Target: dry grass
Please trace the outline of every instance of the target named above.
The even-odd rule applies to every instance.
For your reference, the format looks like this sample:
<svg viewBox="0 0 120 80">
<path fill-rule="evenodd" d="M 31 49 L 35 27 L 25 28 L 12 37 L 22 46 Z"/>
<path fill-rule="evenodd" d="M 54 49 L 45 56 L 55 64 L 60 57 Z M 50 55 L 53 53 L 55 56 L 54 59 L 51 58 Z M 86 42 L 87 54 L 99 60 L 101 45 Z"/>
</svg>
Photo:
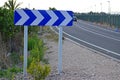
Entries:
<svg viewBox="0 0 120 80">
<path fill-rule="evenodd" d="M 52 40 L 56 42 L 58 42 L 58 35 L 49 28 L 51 27 L 43 27 L 41 28 L 42 34 L 43 35 L 39 35 L 41 39 L 42 38 L 45 39 Z"/>
</svg>

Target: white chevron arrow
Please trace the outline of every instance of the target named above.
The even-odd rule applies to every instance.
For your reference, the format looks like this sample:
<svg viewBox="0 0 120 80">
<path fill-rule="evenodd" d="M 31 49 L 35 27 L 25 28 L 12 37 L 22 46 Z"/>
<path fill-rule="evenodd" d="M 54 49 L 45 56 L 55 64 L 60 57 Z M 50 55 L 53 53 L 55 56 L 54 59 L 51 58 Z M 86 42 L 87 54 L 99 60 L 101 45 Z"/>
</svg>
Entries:
<svg viewBox="0 0 120 80">
<path fill-rule="evenodd" d="M 72 19 L 72 17 L 67 13 L 69 12 L 63 11 L 60 12 L 64 15 L 65 19 L 64 20 L 60 25 L 60 26 L 67 25 Z"/>
<path fill-rule="evenodd" d="M 32 10 L 33 14 L 37 17 L 36 18 L 31 24 L 32 25 L 38 25 L 44 18 L 39 11 L 36 10 Z"/>
<path fill-rule="evenodd" d="M 57 15 L 52 11 L 46 11 L 49 15 L 51 17 L 50 21 L 47 22 L 46 25 L 53 25 L 58 19 Z"/>
<path fill-rule="evenodd" d="M 25 10 L 16 10 L 16 11 L 21 17 L 21 18 L 16 24 L 16 25 L 23 24 L 29 19 L 29 16 L 23 11 Z"/>
</svg>

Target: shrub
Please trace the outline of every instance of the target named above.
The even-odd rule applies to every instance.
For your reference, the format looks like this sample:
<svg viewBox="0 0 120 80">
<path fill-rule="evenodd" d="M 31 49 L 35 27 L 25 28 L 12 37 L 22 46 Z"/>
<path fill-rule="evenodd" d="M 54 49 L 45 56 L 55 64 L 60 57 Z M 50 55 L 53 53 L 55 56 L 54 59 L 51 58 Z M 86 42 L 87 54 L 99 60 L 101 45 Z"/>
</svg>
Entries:
<svg viewBox="0 0 120 80">
<path fill-rule="evenodd" d="M 28 57 L 28 73 L 32 75 L 35 79 L 36 80 L 41 80 L 45 79 L 45 78 L 50 72 L 51 71 L 50 66 L 49 66 L 45 64 L 40 64 L 40 61 L 44 61 L 44 57 L 43 59 L 44 55 L 44 54 L 47 48 L 45 47 L 44 46 L 43 40 L 39 39 L 36 35 L 31 36 L 33 37 L 29 37 L 28 46 L 28 50 L 29 48 L 30 53 Z"/>
<path fill-rule="evenodd" d="M 33 38 L 31 36 L 28 40 L 28 50 L 32 50 L 36 44 L 37 41 Z"/>
<path fill-rule="evenodd" d="M 11 80 L 13 75 L 14 75 L 19 72 L 22 72 L 22 69 L 17 67 L 11 67 L 13 68 L 9 68 L 5 70 L 0 70 L 0 78 L 4 78 L 2 77 L 7 78 Z"/>
<path fill-rule="evenodd" d="M 19 63 L 20 59 L 19 55 L 17 53 L 13 52 L 14 53 L 11 53 L 10 57 L 13 64 L 14 65 Z"/>
<path fill-rule="evenodd" d="M 0 78 L 4 77 L 5 75 L 5 71 L 1 70 L 0 71 Z"/>
<path fill-rule="evenodd" d="M 28 50 L 32 50 L 34 44 L 34 40 L 30 38 L 28 38 Z"/>
<path fill-rule="evenodd" d="M 12 73 L 17 73 L 22 71 L 22 69 L 17 67 L 11 67 L 13 68 L 8 68 L 8 71 Z"/>
<path fill-rule="evenodd" d="M 28 43 L 28 48 L 30 51 L 30 56 L 35 58 L 36 59 L 42 60 L 44 55 L 44 53 L 46 49 L 44 46 L 43 40 L 39 39 L 35 34 L 34 36 L 30 37 Z"/>
<path fill-rule="evenodd" d="M 30 65 L 33 60 L 33 57 L 29 56 L 28 58 L 27 67 L 28 69 Z"/>
<path fill-rule="evenodd" d="M 31 56 L 40 60 L 42 60 L 44 55 L 45 49 L 45 47 L 43 45 L 43 41 L 40 40 L 36 46 L 34 46 L 34 47 L 30 52 L 30 56 Z"/>
<path fill-rule="evenodd" d="M 46 65 L 44 65 L 40 64 L 40 61 L 36 61 L 34 58 L 33 61 L 31 63 L 29 68 L 28 69 L 28 73 L 32 75 L 35 79 L 36 80 L 44 80 L 45 78 L 50 72 L 51 71 L 50 66 Z"/>
</svg>

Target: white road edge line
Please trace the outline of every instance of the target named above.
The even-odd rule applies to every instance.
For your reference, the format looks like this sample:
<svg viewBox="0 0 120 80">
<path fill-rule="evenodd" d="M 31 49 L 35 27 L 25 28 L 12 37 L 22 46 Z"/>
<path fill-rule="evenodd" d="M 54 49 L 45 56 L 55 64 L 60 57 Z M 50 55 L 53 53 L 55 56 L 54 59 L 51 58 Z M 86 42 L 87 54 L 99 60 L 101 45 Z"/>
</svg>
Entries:
<svg viewBox="0 0 120 80">
<path fill-rule="evenodd" d="M 119 56 L 120 56 L 120 54 L 117 53 L 109 50 L 107 49 L 105 49 L 96 45 L 90 43 L 80 39 L 73 36 L 63 31 L 63 33 L 77 40 L 87 44 L 100 49 L 113 54 Z M 57 32 L 56 31 L 56 33 L 57 33 Z"/>
<path fill-rule="evenodd" d="M 89 49 L 90 50 L 94 52 L 99 53 L 99 54 L 109 58 L 114 60 L 118 62 L 120 62 L 120 60 L 110 56 L 106 54 L 104 54 L 99 51 L 93 49 L 80 44 L 74 41 L 73 40 L 66 37 L 65 38 L 70 41 L 71 41 L 77 45 L 82 46 Z M 57 34 L 59 33 L 57 32 L 52 28 L 50 27 L 52 31 L 53 31 Z M 56 28 L 57 28 L 57 27 L 56 26 Z"/>
<path fill-rule="evenodd" d="M 110 30 L 104 28 L 98 27 L 96 27 L 97 25 L 92 23 L 90 24 L 87 22 L 86 24 L 85 21 L 79 20 L 81 21 L 85 24 L 89 25 L 93 27 L 98 28 L 102 30 L 109 31 L 107 32 L 112 32 L 118 34 L 120 34 L 119 32 L 117 32 Z M 93 24 L 93 25 L 92 26 L 92 24 Z M 100 25 L 98 25 L 98 26 L 99 26 Z"/>
<path fill-rule="evenodd" d="M 99 53 L 104 56 L 114 60 L 120 62 L 120 60 L 110 56 L 106 54 L 104 54 L 99 51 L 93 49 L 85 46 L 83 44 L 82 46 L 87 48 L 91 50 L 92 51 Z M 82 45 L 74 41 L 73 40 L 66 37 L 65 36 L 66 39 L 71 41 L 77 45 L 81 46 Z M 51 27 L 50 27 L 52 31 L 53 31 L 57 34 L 59 33 L 57 32 Z M 112 53 L 119 54 L 114 52 Z M 58 29 L 57 26 L 56 28 Z M 118 56 L 119 56 L 120 55 L 118 55 Z"/>
<path fill-rule="evenodd" d="M 94 34 L 105 37 L 106 38 L 112 39 L 113 40 L 120 41 L 119 39 L 117 39 L 110 37 L 104 35 L 94 32 L 90 31 L 86 29 L 82 28 L 84 26 L 80 27 L 77 27 L 85 31 L 87 31 Z"/>
<path fill-rule="evenodd" d="M 69 36 L 75 39 L 87 44 L 92 46 L 103 50 L 110 53 L 120 56 L 120 54 L 117 53 L 103 48 L 98 46 L 85 41 L 77 38 L 63 31 L 63 33 L 64 33 Z"/>
<path fill-rule="evenodd" d="M 83 28 L 88 30 L 90 29 L 87 29 L 87 27 L 82 26 L 78 26 Z M 92 31 L 97 33 L 98 32 L 94 29 L 92 30 L 90 31 Z M 114 38 L 115 39 L 119 40 L 120 39 Z M 74 24 L 77 25 L 79 24 Z M 102 35 L 104 35 L 103 33 Z M 111 35 L 110 37 L 112 37 Z M 108 32 L 108 31 L 107 30 L 107 32 Z M 100 33 L 99 32 L 99 34 L 100 34 Z"/>
</svg>

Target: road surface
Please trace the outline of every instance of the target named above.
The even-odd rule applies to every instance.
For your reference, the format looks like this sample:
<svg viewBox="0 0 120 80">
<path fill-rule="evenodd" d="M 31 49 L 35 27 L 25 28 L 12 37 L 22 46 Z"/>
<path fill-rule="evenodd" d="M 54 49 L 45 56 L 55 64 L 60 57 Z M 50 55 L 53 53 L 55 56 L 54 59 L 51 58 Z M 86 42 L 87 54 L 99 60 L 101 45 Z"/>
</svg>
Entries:
<svg viewBox="0 0 120 80">
<path fill-rule="evenodd" d="M 64 35 L 66 37 L 78 43 L 79 44 L 81 44 L 88 47 L 104 53 L 105 54 L 117 59 L 120 59 L 120 32 L 115 32 L 114 30 L 110 30 L 106 29 L 94 24 L 87 22 L 79 20 L 80 21 L 75 22 L 73 26 L 71 27 L 63 27 Z M 58 31 L 57 27 L 56 29 L 55 27 L 54 30 Z"/>
</svg>

